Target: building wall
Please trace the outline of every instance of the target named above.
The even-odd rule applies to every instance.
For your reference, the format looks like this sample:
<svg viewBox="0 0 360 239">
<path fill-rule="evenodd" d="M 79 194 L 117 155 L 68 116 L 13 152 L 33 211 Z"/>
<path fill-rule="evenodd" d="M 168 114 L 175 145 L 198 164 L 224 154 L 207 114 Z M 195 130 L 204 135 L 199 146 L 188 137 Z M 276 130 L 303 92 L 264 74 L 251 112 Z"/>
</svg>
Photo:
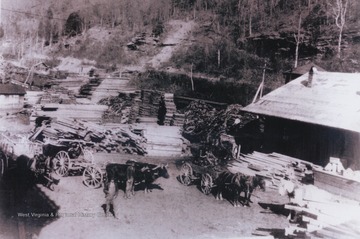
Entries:
<svg viewBox="0 0 360 239">
<path fill-rule="evenodd" d="M 311 162 L 324 166 L 328 163 L 330 157 L 335 157 L 340 158 L 345 168 L 350 167 L 355 170 L 360 170 L 360 138 L 359 134 L 348 131 L 316 125 L 276 118 L 269 117 L 265 122 L 265 126 L 263 146 L 263 151 L 268 153 L 273 152 L 277 152 Z"/>
<path fill-rule="evenodd" d="M 0 95 L 0 113 L 2 114 L 6 113 L 10 113 L 18 111 L 22 109 L 24 105 L 24 96 L 14 95 Z"/>
</svg>

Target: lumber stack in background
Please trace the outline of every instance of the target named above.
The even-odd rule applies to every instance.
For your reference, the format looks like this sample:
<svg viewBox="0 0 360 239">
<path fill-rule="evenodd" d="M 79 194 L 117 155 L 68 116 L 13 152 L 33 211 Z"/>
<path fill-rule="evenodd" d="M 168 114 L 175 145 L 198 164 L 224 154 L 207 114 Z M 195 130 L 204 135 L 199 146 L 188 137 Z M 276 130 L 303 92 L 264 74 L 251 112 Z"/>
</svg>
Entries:
<svg viewBox="0 0 360 239">
<path fill-rule="evenodd" d="M 91 102 L 95 104 L 99 102 L 101 99 L 106 98 L 110 96 L 118 96 L 119 92 L 123 91 L 135 91 L 135 89 L 129 85 L 129 79 L 127 78 L 115 77 L 109 77 L 102 80 L 100 85 L 96 87 L 96 89 L 92 92 L 91 97 Z"/>
<path fill-rule="evenodd" d="M 147 152 L 149 156 L 166 156 L 170 157 L 177 156 L 181 156 L 185 150 L 186 147 L 184 138 L 181 135 L 180 128 L 172 126 L 162 126 L 151 124 L 139 124 L 135 127 L 143 130 L 144 137 L 147 139 L 146 148 Z"/>
</svg>

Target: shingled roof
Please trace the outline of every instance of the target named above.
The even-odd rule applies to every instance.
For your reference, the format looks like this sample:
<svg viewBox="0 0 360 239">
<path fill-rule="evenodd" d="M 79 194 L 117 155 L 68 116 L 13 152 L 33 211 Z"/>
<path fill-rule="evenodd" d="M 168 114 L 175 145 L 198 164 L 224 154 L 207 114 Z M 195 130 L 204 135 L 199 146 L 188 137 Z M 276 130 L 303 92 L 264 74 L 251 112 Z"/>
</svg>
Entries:
<svg viewBox="0 0 360 239">
<path fill-rule="evenodd" d="M 26 93 L 25 88 L 24 88 L 21 86 L 13 84 L 0 84 L 0 95 L 25 95 Z"/>
<path fill-rule="evenodd" d="M 325 126 L 353 131 L 360 132 L 360 74 L 356 73 L 323 72 L 317 71 L 314 74 L 311 85 L 308 84 L 308 80 L 309 72 L 266 95 L 258 101 L 247 106 L 243 109 L 244 111 L 263 115 L 271 116 Z"/>
</svg>

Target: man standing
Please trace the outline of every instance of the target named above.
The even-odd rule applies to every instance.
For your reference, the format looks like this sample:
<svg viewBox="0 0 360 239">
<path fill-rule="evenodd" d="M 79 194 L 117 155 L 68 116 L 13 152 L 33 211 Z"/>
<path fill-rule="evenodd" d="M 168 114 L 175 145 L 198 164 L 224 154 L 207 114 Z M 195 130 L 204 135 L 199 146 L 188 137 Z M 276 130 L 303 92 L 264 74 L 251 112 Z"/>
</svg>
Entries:
<svg viewBox="0 0 360 239">
<path fill-rule="evenodd" d="M 117 218 L 115 214 L 114 208 L 114 204 L 113 201 L 117 196 L 117 188 L 115 183 L 113 179 L 112 179 L 109 184 L 107 192 L 105 198 L 106 198 L 105 207 L 105 216 L 108 216 L 109 211 L 110 212 L 113 214 L 114 218 Z"/>
<path fill-rule="evenodd" d="M 126 185 L 125 194 L 125 198 L 131 198 L 131 193 L 133 196 L 135 195 L 134 190 L 134 185 L 135 167 L 135 160 L 129 160 L 128 162 L 127 160 L 127 165 L 128 165 L 126 173 Z"/>
</svg>

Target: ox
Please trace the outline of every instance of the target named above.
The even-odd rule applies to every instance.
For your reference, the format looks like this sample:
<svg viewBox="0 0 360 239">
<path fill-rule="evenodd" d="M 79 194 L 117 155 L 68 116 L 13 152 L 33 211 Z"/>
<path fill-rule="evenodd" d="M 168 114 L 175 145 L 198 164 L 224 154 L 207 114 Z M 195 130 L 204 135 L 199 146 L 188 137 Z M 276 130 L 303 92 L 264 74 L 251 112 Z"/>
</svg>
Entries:
<svg viewBox="0 0 360 239">
<path fill-rule="evenodd" d="M 127 162 L 127 164 L 119 164 L 111 163 L 106 166 L 106 174 L 104 192 L 106 193 L 108 187 L 108 183 L 112 180 L 118 185 L 122 184 L 123 186 L 125 183 L 125 197 L 128 198 L 130 197 L 130 193 L 134 195 L 134 185 L 140 183 L 144 184 L 144 189 L 145 193 L 149 192 L 150 187 L 159 177 L 170 178 L 167 169 L 167 165 L 156 165 L 144 163 L 140 163 L 136 162 L 132 163 Z"/>
<path fill-rule="evenodd" d="M 250 206 L 252 192 L 259 186 L 265 192 L 265 181 L 262 177 L 258 176 L 249 176 L 239 173 L 232 173 L 225 171 L 227 172 L 222 172 L 216 180 L 217 190 L 216 200 L 222 200 L 222 193 L 226 190 L 229 194 L 229 200 L 233 202 L 234 207 L 240 206 L 239 201 L 240 195 L 243 191 L 245 193 L 244 197 L 244 201 L 243 206 Z"/>
<path fill-rule="evenodd" d="M 265 180 L 261 177 L 256 175 L 257 176 L 253 176 L 241 175 L 242 181 L 241 179 L 242 182 L 239 194 L 240 196 L 241 192 L 244 192 L 245 193 L 244 198 L 244 206 L 250 206 L 252 192 L 257 188 L 260 187 L 261 190 L 265 192 L 266 186 Z"/>
<path fill-rule="evenodd" d="M 217 178 L 215 182 L 217 186 L 217 189 L 216 200 L 223 200 L 223 196 L 222 195 L 225 190 L 229 193 L 229 201 L 233 203 L 234 207 L 240 206 L 239 205 L 239 198 L 241 186 L 243 184 L 242 180 L 243 180 L 240 173 L 234 173 L 236 174 L 226 171 L 220 174 Z"/>
</svg>

